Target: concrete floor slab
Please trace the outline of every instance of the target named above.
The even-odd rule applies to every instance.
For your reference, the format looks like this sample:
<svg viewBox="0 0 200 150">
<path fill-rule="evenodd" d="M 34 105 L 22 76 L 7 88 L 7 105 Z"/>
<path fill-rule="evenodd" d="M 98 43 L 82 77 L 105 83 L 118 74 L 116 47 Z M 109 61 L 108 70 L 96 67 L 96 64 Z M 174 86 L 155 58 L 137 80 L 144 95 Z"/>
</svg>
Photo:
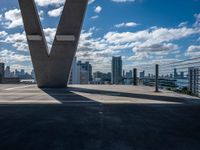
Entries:
<svg viewBox="0 0 200 150">
<path fill-rule="evenodd" d="M 199 98 L 179 94 L 168 91 L 164 91 L 157 93 L 153 92 L 153 88 L 149 87 L 118 86 L 104 85 L 74 85 L 64 89 L 39 89 L 34 85 L 0 85 L 0 149 L 5 150 L 42 150 L 46 149 L 51 150 L 161 150 L 195 150 L 200 149 L 200 102 Z"/>
</svg>

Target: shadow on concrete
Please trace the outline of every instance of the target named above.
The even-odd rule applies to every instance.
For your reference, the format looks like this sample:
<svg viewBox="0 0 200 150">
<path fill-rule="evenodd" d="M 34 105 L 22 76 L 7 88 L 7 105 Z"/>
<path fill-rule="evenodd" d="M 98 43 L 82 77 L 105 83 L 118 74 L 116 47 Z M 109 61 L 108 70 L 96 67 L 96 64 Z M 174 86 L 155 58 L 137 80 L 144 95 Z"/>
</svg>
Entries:
<svg viewBox="0 0 200 150">
<path fill-rule="evenodd" d="M 79 92 L 91 94 L 96 94 L 100 95 L 113 96 L 122 97 L 135 98 L 143 100 L 141 101 L 147 100 L 162 101 L 169 102 L 173 102 L 181 104 L 196 104 L 194 103 L 200 104 L 200 100 L 198 99 L 190 98 L 185 96 L 184 98 L 182 97 L 169 96 L 157 95 L 142 94 L 134 93 L 117 92 L 113 91 L 101 90 L 92 89 L 82 88 L 71 87 L 67 89 L 69 90 L 67 91 Z M 151 105 L 158 105 L 156 104 L 148 104 Z M 158 104 L 161 105 L 163 104 Z M 163 105 L 165 105 L 164 103 Z"/>
<path fill-rule="evenodd" d="M 54 89 L 48 88 L 42 88 L 41 90 L 58 101 L 62 104 L 66 104 L 75 103 L 73 104 L 79 103 L 79 104 L 83 103 L 85 104 L 90 103 L 95 104 L 99 104 L 99 102 L 93 100 L 88 98 L 75 93 L 73 91 L 67 90 L 67 88 Z"/>
<path fill-rule="evenodd" d="M 0 150 L 196 150 L 200 149 L 199 140 L 200 142 L 200 105 L 177 105 L 153 105 L 145 104 L 141 105 L 129 104 L 103 104 L 95 102 L 92 100 L 74 93 L 73 91 L 87 92 L 83 89 L 79 88 L 69 88 L 68 90 L 64 89 L 55 90 L 47 89 L 42 90 L 62 103 L 62 105 L 57 104 L 33 105 L 0 105 Z M 148 99 L 159 99 L 155 96 L 148 98 L 147 95 L 130 94 L 126 93 L 120 93 L 120 96 L 131 97 L 136 97 Z M 86 89 L 94 93 L 112 95 L 113 91 L 103 93 L 103 90 L 92 90 Z M 82 100 L 89 103 L 67 103 L 72 99 L 75 101 Z M 169 97 L 164 97 L 166 100 L 170 101 Z M 59 91 L 61 95 L 64 92 L 63 96 L 59 96 Z"/>
</svg>

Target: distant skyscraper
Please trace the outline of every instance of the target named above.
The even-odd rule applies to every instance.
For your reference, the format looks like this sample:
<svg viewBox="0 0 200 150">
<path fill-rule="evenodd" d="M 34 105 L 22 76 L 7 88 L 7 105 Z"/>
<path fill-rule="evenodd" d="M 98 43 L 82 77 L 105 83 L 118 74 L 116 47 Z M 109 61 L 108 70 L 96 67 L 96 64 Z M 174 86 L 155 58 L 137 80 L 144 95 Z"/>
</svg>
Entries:
<svg viewBox="0 0 200 150">
<path fill-rule="evenodd" d="M 82 70 L 88 71 L 89 73 L 89 81 L 92 81 L 92 65 L 88 62 L 83 63 L 80 61 L 78 61 L 77 65 L 80 66 L 81 71 Z"/>
<path fill-rule="evenodd" d="M 80 61 L 77 62 L 76 57 L 75 57 L 72 64 L 71 73 L 69 80 L 69 84 L 88 84 L 90 80 L 91 82 L 92 80 L 92 65 L 88 62 L 83 63 Z"/>
<path fill-rule="evenodd" d="M 119 57 L 112 57 L 112 84 L 118 84 L 122 83 L 122 61 L 121 56 Z"/>
<path fill-rule="evenodd" d="M 140 72 L 140 78 L 144 78 L 145 76 L 145 71 L 141 71 L 143 72 Z"/>
<path fill-rule="evenodd" d="M 188 75 L 189 83 L 189 90 L 193 91 L 192 92 L 192 93 L 200 95 L 200 68 L 189 68 L 188 73 L 189 77 Z"/>
<path fill-rule="evenodd" d="M 75 56 L 72 63 L 71 72 L 70 79 L 69 80 L 69 84 L 80 84 L 80 66 L 77 65 L 77 59 Z"/>
<path fill-rule="evenodd" d="M 125 77 L 125 70 L 123 70 L 123 74 L 122 77 Z"/>
<path fill-rule="evenodd" d="M 133 77 L 133 71 L 131 69 L 128 73 L 127 71 L 125 77 L 128 79 L 132 79 Z"/>
<path fill-rule="evenodd" d="M 174 69 L 174 79 L 177 79 L 178 75 L 177 73 L 177 69 Z"/>
<path fill-rule="evenodd" d="M 96 72 L 95 71 L 93 77 L 95 82 L 98 82 L 99 80 L 99 83 L 110 83 L 111 81 L 111 73 L 110 72 L 106 73 L 103 73 L 99 71 Z"/>
<path fill-rule="evenodd" d="M 0 63 L 0 82 L 1 84 L 4 77 L 4 71 L 5 73 L 4 69 L 5 65 L 4 63 Z"/>
<path fill-rule="evenodd" d="M 20 75 L 24 76 L 22 75 L 25 75 L 25 70 L 23 69 L 21 69 L 20 74 Z"/>
<path fill-rule="evenodd" d="M 33 69 L 31 72 L 31 76 L 34 80 L 35 78 L 35 73 Z"/>
<path fill-rule="evenodd" d="M 180 75 L 180 79 L 183 79 L 184 77 L 184 72 L 181 72 Z"/>
<path fill-rule="evenodd" d="M 7 66 L 5 70 L 5 77 L 11 77 L 11 75 L 10 66 Z"/>
</svg>

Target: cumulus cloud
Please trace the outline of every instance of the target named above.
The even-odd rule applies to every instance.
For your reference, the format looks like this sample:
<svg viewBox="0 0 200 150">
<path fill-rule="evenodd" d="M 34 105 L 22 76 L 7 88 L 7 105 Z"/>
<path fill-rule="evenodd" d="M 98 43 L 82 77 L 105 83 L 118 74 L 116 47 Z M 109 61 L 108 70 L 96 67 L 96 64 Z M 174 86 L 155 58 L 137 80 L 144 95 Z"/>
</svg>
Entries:
<svg viewBox="0 0 200 150">
<path fill-rule="evenodd" d="M 195 27 L 200 27 L 200 13 L 198 14 L 196 14 L 194 15 L 196 19 L 196 22 L 194 24 Z"/>
<path fill-rule="evenodd" d="M 13 63 L 18 62 L 23 62 L 30 61 L 30 59 L 31 61 L 30 56 L 26 56 L 21 54 L 16 54 L 18 53 L 8 50 L 1 50 L 0 53 L 0 57 L 3 62 L 7 63 L 7 62 L 11 63 L 15 62 Z"/>
<path fill-rule="evenodd" d="M 44 32 L 46 39 L 48 47 L 48 51 L 50 54 L 51 46 L 52 48 L 52 43 L 53 43 L 56 32 L 56 28 L 47 28 L 43 30 L 45 31 Z"/>
<path fill-rule="evenodd" d="M 23 26 L 22 16 L 21 15 L 21 11 L 18 9 L 13 9 L 6 11 L 2 16 L 1 14 L 2 18 L 1 16 L 2 25 L 6 27 L 4 28 L 10 29 Z M 43 11 L 39 11 L 39 15 L 41 20 L 43 20 L 43 16 L 44 12 Z"/>
<path fill-rule="evenodd" d="M 36 4 L 37 4 L 42 7 L 51 5 L 54 6 L 59 6 L 63 4 L 64 4 L 65 0 L 35 0 Z"/>
<path fill-rule="evenodd" d="M 4 31 L 0 31 L 0 38 L 1 38 L 5 37 L 8 33 Z"/>
<path fill-rule="evenodd" d="M 134 22 L 126 22 L 128 23 L 124 23 L 116 24 L 115 26 L 116 28 L 129 27 L 134 27 L 138 26 L 138 24 Z"/>
<path fill-rule="evenodd" d="M 95 15 L 93 16 L 89 19 L 94 19 L 92 20 L 99 18 L 99 15 Z"/>
<path fill-rule="evenodd" d="M 140 44 L 135 46 L 133 49 L 134 51 L 141 52 L 166 52 L 176 50 L 178 49 L 178 46 L 174 44 L 170 43 L 160 43 L 154 44 L 148 43 L 150 44 L 145 43 L 144 44 Z"/>
<path fill-rule="evenodd" d="M 23 51 L 27 51 L 28 49 L 27 41 L 26 39 L 25 32 L 21 33 L 8 34 L 3 41 L 2 39 L 1 42 L 5 43 L 12 44 L 13 47 L 17 49 L 15 50 Z"/>
<path fill-rule="evenodd" d="M 91 4 L 96 1 L 94 0 L 89 0 L 88 3 L 89 4 Z"/>
<path fill-rule="evenodd" d="M 9 28 L 14 28 L 20 26 L 22 26 L 23 25 L 22 20 L 21 13 L 19 9 L 12 9 L 14 10 L 10 10 L 6 12 L 5 12 L 4 16 L 6 28 L 11 29 Z"/>
<path fill-rule="evenodd" d="M 58 7 L 64 4 L 65 2 L 65 0 L 35 0 L 36 4 L 41 7 L 51 6 L 55 6 Z M 95 0 L 89 0 L 88 3 L 88 4 L 92 4 Z"/>
<path fill-rule="evenodd" d="M 101 6 L 97 6 L 96 8 L 95 6 L 94 12 L 96 13 L 100 13 L 102 11 L 102 7 Z"/>
<path fill-rule="evenodd" d="M 63 6 L 60 7 L 55 9 L 54 9 L 50 11 L 48 11 L 48 15 L 51 17 L 56 17 L 60 16 L 63 10 Z"/>
<path fill-rule="evenodd" d="M 103 37 L 110 43 L 119 43 L 134 42 L 143 41 L 141 42 L 155 43 L 168 42 L 174 40 L 179 40 L 179 39 L 187 37 L 194 34 L 198 34 L 200 33 L 200 29 L 196 29 L 192 28 L 183 27 L 181 28 L 169 28 L 171 29 L 165 28 L 150 29 L 134 32 L 120 32 L 122 33 L 116 32 L 109 32 Z"/>
<path fill-rule="evenodd" d="M 26 51 L 28 50 L 28 46 L 26 36 L 24 31 L 23 33 L 19 33 L 9 34 L 5 36 L 4 35 L 4 39 L 0 41 L 2 43 L 12 44 L 13 47 L 17 49 L 16 50 L 22 51 Z M 46 28 L 45 27 L 44 32 L 46 39 L 49 49 L 50 50 L 52 44 L 55 36 L 56 30 L 56 28 Z"/>
<path fill-rule="evenodd" d="M 186 56 L 196 57 L 200 55 L 200 45 L 192 45 L 188 47 L 186 54 Z"/>
<path fill-rule="evenodd" d="M 103 37 L 93 38 L 93 33 L 94 35 L 95 30 L 89 30 L 88 32 L 84 31 L 82 32 L 77 54 L 78 58 L 84 60 L 88 60 L 98 68 L 104 68 L 103 71 L 106 67 L 102 62 L 111 64 L 110 63 L 112 55 L 117 55 L 123 53 L 123 51 L 128 50 L 130 54 L 132 50 L 132 55 L 126 56 L 126 61 L 135 62 L 134 60 L 141 61 L 151 61 L 152 59 L 157 60 L 163 59 L 164 61 L 171 53 L 175 57 L 180 54 L 179 46 L 176 44 L 174 42 L 193 35 L 200 34 L 200 30 L 196 28 L 190 28 L 183 26 L 184 27 L 172 28 L 160 28 L 156 27 L 143 30 L 135 32 L 110 32 L 106 33 Z M 95 65 L 98 64 L 98 66 Z"/>
<path fill-rule="evenodd" d="M 181 22 L 178 26 L 178 27 L 182 27 L 187 26 L 188 22 Z"/>
</svg>

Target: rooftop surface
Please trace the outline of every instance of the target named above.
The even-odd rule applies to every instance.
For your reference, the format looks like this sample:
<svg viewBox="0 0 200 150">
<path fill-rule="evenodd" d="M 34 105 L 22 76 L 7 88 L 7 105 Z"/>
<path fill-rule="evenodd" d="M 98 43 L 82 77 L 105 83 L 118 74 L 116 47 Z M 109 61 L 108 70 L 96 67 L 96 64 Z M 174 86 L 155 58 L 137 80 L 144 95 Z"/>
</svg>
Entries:
<svg viewBox="0 0 200 150">
<path fill-rule="evenodd" d="M 131 86 L 92 85 L 75 85 L 65 89 L 40 89 L 33 85 L 0 85 L 0 149 L 5 150 L 46 150 L 103 150 L 178 150 L 195 150 L 200 149 L 200 99 L 167 91 L 155 93 L 153 88 L 140 86 L 135 87 Z"/>
</svg>

